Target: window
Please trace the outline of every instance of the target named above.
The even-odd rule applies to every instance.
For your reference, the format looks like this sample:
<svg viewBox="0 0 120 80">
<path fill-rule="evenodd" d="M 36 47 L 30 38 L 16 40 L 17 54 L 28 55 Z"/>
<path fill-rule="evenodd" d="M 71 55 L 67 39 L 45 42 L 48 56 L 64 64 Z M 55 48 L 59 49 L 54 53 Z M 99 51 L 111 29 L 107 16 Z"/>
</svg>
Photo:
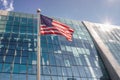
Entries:
<svg viewBox="0 0 120 80">
<path fill-rule="evenodd" d="M 0 63 L 3 62 L 3 56 L 0 56 Z"/>
<path fill-rule="evenodd" d="M 20 71 L 20 65 L 18 64 L 14 64 L 13 71 L 13 73 L 19 73 Z"/>
<path fill-rule="evenodd" d="M 78 71 L 77 66 L 72 66 L 73 77 L 74 76 L 79 76 L 79 72 Z"/>
<path fill-rule="evenodd" d="M 49 66 L 43 66 L 43 74 L 50 75 L 50 70 Z"/>
<path fill-rule="evenodd" d="M 87 77 L 85 71 L 84 67 L 86 66 L 78 66 L 78 70 L 80 74 L 81 77 Z"/>
<path fill-rule="evenodd" d="M 60 76 L 62 76 L 62 67 L 57 67 L 57 74 Z"/>
<path fill-rule="evenodd" d="M 2 64 L 0 62 L 0 72 L 2 72 Z"/>
<path fill-rule="evenodd" d="M 65 65 L 63 60 L 63 56 L 60 54 L 55 54 L 56 65 L 59 66 L 64 66 Z"/>
<path fill-rule="evenodd" d="M 13 61 L 13 56 L 6 56 L 5 61 L 5 62 L 10 63 L 14 62 Z"/>
<path fill-rule="evenodd" d="M 42 53 L 42 65 L 49 65 L 49 60 L 48 53 Z"/>
<path fill-rule="evenodd" d="M 63 76 L 67 76 L 67 72 L 65 67 L 62 67 L 62 74 Z"/>
<path fill-rule="evenodd" d="M 52 67 L 51 65 L 50 69 L 51 67 L 51 75 L 57 75 L 57 68 L 56 67 Z"/>
<path fill-rule="evenodd" d="M 20 80 L 26 80 L 26 75 L 22 74 L 20 74 L 19 77 Z"/>
<path fill-rule="evenodd" d="M 28 80 L 36 80 L 36 75 L 28 75 Z M 43 79 L 42 78 L 42 80 L 43 80 Z"/>
<path fill-rule="evenodd" d="M 20 71 L 20 73 L 26 73 L 27 71 L 26 65 L 19 65 Z"/>
<path fill-rule="evenodd" d="M 56 65 L 56 62 L 54 61 L 56 61 L 54 56 L 55 55 L 50 53 L 49 56 L 50 65 Z"/>
<path fill-rule="evenodd" d="M 9 72 L 10 74 L 11 68 L 11 64 L 4 64 L 3 72 Z"/>
</svg>

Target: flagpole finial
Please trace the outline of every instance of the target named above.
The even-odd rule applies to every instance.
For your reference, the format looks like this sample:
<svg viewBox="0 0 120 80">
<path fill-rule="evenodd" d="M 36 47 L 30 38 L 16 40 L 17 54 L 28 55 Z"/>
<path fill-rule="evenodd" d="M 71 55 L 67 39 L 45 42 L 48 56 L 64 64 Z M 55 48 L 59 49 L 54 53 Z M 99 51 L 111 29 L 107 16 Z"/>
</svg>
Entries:
<svg viewBox="0 0 120 80">
<path fill-rule="evenodd" d="M 37 13 L 40 13 L 41 11 L 41 9 L 37 9 Z"/>
</svg>

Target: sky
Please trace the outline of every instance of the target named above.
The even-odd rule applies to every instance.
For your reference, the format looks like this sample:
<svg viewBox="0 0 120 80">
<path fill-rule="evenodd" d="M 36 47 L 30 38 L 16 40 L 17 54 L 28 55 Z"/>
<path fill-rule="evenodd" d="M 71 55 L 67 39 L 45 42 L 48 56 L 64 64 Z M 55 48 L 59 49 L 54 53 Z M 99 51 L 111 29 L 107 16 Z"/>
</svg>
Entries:
<svg viewBox="0 0 120 80">
<path fill-rule="evenodd" d="M 120 0 L 0 0 L 0 9 L 3 10 L 19 12 L 29 13 L 36 14 L 36 11 L 39 7 L 41 9 L 41 13 L 45 15 L 53 17 L 62 18 L 70 19 L 82 21 L 88 21 L 98 23 L 106 24 L 119 25 L 120 27 Z"/>
</svg>

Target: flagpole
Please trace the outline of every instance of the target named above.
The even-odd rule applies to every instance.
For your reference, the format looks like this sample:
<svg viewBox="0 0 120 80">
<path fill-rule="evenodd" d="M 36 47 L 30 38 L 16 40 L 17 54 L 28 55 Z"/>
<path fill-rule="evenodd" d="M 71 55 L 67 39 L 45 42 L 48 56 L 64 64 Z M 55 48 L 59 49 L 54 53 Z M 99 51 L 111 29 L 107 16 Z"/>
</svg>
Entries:
<svg viewBox="0 0 120 80">
<path fill-rule="evenodd" d="M 41 45 L 40 42 L 40 27 L 41 23 L 40 16 L 40 11 L 42 10 L 38 9 L 37 10 L 37 80 L 42 80 L 40 78 L 41 72 L 40 68 L 41 64 L 40 60 L 41 62 L 41 59 L 40 46 Z"/>
</svg>

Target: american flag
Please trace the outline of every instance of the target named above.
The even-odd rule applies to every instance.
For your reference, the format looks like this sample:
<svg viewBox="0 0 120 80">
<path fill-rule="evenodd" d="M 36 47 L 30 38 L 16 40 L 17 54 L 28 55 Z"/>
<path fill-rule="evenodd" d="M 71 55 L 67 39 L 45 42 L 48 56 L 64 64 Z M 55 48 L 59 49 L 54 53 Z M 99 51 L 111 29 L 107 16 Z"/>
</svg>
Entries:
<svg viewBox="0 0 120 80">
<path fill-rule="evenodd" d="M 40 27 L 41 31 L 40 29 L 41 35 L 52 34 L 61 35 L 65 36 L 68 41 L 72 41 L 72 35 L 74 31 L 73 29 L 72 29 L 68 26 L 64 24 L 53 19 L 43 15 L 40 15 L 41 20 L 40 18 L 41 22 L 41 29 Z"/>
</svg>

